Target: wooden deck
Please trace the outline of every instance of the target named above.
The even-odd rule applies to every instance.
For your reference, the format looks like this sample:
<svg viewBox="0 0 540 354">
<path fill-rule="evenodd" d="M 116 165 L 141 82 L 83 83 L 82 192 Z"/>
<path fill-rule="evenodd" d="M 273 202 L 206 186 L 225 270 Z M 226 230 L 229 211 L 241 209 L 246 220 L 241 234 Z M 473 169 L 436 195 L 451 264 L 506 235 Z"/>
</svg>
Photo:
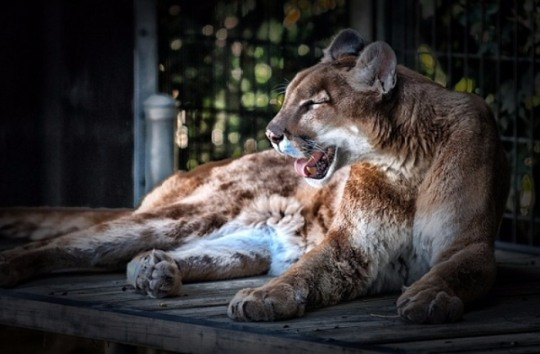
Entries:
<svg viewBox="0 0 540 354">
<path fill-rule="evenodd" d="M 462 322 L 446 325 L 415 325 L 403 322 L 396 315 L 394 304 L 398 294 L 366 298 L 307 313 L 303 318 L 271 323 L 237 323 L 226 318 L 226 305 L 239 288 L 258 286 L 269 279 L 264 277 L 184 285 L 184 295 L 178 298 L 166 299 L 151 299 L 135 293 L 125 282 L 123 274 L 59 274 L 29 282 L 13 289 L 0 289 L 0 324 L 84 337 L 105 341 L 186 353 L 324 353 L 381 352 L 540 353 L 540 256 L 498 251 L 499 277 L 490 297 L 467 312 Z"/>
</svg>

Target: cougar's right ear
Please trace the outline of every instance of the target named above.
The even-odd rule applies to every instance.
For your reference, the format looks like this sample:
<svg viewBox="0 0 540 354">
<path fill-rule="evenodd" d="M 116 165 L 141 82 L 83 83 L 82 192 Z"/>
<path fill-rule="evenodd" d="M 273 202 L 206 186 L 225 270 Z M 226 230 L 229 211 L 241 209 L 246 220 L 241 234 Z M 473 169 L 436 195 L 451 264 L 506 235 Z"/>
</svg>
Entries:
<svg viewBox="0 0 540 354">
<path fill-rule="evenodd" d="M 331 62 L 337 59 L 341 56 L 346 55 L 353 55 L 358 56 L 364 47 L 364 41 L 358 32 L 352 29 L 346 29 L 339 32 L 334 38 L 331 43 L 324 51 L 324 55 L 321 62 Z"/>
<path fill-rule="evenodd" d="M 356 67 L 352 71 L 350 81 L 351 85 L 357 90 L 374 89 L 378 91 L 382 94 L 386 94 L 392 90 L 396 84 L 396 71 L 397 61 L 395 53 L 391 47 L 385 42 L 379 41 L 368 45 L 358 58 Z"/>
</svg>

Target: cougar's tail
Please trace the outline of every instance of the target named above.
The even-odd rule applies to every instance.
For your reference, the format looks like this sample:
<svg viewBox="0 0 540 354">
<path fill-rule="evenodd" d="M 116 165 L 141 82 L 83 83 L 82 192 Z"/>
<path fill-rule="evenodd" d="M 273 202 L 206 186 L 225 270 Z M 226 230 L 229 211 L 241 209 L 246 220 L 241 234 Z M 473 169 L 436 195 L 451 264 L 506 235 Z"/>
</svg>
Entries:
<svg viewBox="0 0 540 354">
<path fill-rule="evenodd" d="M 0 208 L 0 239 L 15 239 L 33 241 L 51 238 L 87 228 L 91 226 L 129 214 L 133 210 L 129 209 L 110 209 L 100 208 L 96 209 L 88 208 L 54 208 L 40 207 L 34 208 L 19 207 L 15 208 Z"/>
</svg>

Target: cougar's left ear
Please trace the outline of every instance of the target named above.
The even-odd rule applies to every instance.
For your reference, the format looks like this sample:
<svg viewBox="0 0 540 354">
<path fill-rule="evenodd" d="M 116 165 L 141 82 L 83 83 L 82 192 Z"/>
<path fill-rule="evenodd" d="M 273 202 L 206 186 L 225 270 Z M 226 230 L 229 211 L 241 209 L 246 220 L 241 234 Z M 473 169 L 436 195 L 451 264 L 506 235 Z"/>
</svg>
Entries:
<svg viewBox="0 0 540 354">
<path fill-rule="evenodd" d="M 364 41 L 357 31 L 350 29 L 346 29 L 339 32 L 334 38 L 331 43 L 324 51 L 324 55 L 321 62 L 331 62 L 337 59 L 341 56 L 346 55 L 355 55 L 357 56 L 364 47 Z"/>
<path fill-rule="evenodd" d="M 367 46 L 361 54 L 357 61 L 356 67 L 351 72 L 352 76 L 350 82 L 353 87 L 359 90 L 374 89 L 378 90 L 381 94 L 385 94 L 391 91 L 394 87 L 396 83 L 396 69 L 397 61 L 395 53 L 391 47 L 386 42 L 378 41 Z"/>
</svg>

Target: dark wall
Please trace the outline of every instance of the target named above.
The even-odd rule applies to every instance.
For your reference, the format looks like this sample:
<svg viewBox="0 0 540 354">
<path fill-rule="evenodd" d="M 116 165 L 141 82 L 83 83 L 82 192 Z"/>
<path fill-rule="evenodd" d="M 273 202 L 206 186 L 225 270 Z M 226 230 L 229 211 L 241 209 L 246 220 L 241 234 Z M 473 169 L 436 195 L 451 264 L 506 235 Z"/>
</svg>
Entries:
<svg viewBox="0 0 540 354">
<path fill-rule="evenodd" d="M 4 4 L 0 17 L 0 104 L 0 206 L 39 205 L 113 207 L 132 206 L 133 127 L 132 121 L 133 65 L 133 1 L 118 0 L 51 1 L 17 2 Z"/>
</svg>

